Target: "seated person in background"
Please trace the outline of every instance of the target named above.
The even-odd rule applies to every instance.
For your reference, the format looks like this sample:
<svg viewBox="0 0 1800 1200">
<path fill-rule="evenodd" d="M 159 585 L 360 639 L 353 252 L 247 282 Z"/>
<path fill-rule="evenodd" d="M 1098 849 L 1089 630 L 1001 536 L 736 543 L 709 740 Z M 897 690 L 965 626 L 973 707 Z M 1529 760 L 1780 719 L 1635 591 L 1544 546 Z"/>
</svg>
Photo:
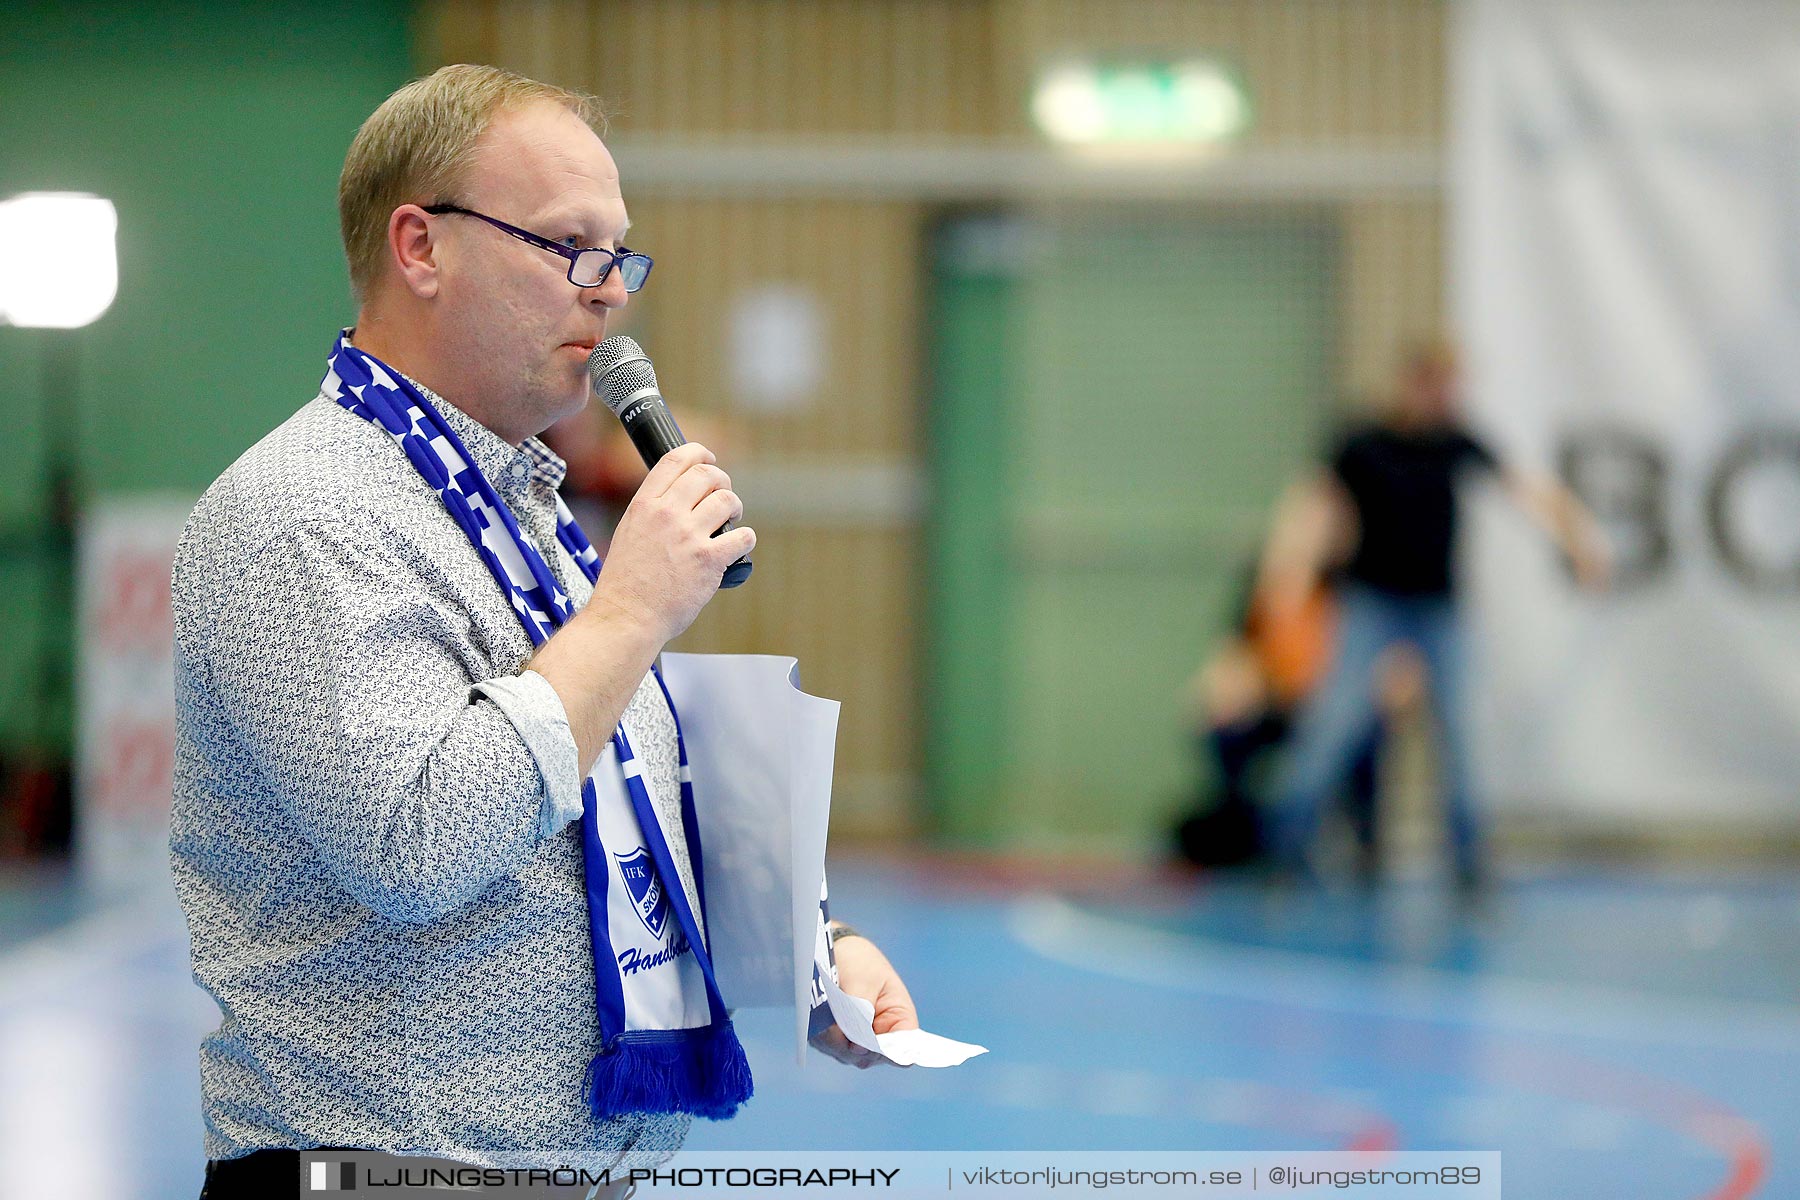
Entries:
<svg viewBox="0 0 1800 1200">
<path fill-rule="evenodd" d="M 1254 862 L 1268 850 L 1258 796 L 1270 774 L 1268 759 L 1287 742 L 1295 712 L 1319 681 L 1331 657 L 1336 621 L 1336 602 L 1329 584 L 1321 579 L 1298 603 L 1287 603 L 1267 585 L 1265 568 L 1254 570 L 1238 605 L 1232 633 L 1197 670 L 1189 690 L 1197 743 L 1213 783 L 1174 829 L 1179 857 L 1196 866 L 1225 866 Z M 1355 840 L 1359 873 L 1372 880 L 1380 869 L 1377 811 L 1380 749 L 1387 720 L 1418 703 L 1422 682 L 1415 657 L 1400 652 L 1383 666 L 1378 717 L 1370 719 L 1342 794 L 1347 818 Z M 1269 545 L 1279 546 L 1296 511 L 1297 491 L 1291 491 L 1278 508 Z"/>
</svg>

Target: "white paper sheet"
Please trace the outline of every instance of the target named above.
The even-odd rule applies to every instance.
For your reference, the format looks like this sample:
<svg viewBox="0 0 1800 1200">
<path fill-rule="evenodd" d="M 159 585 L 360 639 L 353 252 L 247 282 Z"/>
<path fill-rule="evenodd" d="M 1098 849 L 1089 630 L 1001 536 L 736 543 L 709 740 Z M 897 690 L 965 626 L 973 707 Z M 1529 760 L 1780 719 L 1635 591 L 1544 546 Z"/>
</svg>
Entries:
<svg viewBox="0 0 1800 1200">
<path fill-rule="evenodd" d="M 662 671 L 680 716 L 695 792 L 705 880 L 708 935 L 720 989 L 733 1007 L 787 1007 L 794 1011 L 797 1053 L 804 1060 L 814 958 L 821 938 L 820 911 L 839 703 L 800 692 L 796 659 L 779 656 L 668 654 L 662 656 Z M 826 990 L 834 1018 L 850 1040 L 904 1064 L 953 1065 L 984 1049 L 922 1033 L 875 1035 L 869 1025 L 873 1005 L 845 994 L 827 977 Z"/>
<path fill-rule="evenodd" d="M 822 879 L 839 703 L 799 691 L 796 659 L 775 656 L 664 654 L 662 672 L 681 718 L 695 792 L 703 855 L 709 934 L 720 989 L 734 1007 L 791 1007 L 796 1013 L 798 1037 L 804 1041 L 819 883 Z"/>
</svg>

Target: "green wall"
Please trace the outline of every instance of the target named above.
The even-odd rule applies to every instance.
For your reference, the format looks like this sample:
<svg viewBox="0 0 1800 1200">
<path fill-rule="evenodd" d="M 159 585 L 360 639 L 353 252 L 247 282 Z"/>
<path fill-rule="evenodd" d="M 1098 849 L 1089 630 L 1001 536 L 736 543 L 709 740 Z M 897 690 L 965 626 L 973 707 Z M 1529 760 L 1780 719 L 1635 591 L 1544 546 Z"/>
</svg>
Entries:
<svg viewBox="0 0 1800 1200">
<path fill-rule="evenodd" d="M 923 668 L 925 739 L 921 747 L 929 820 L 938 834 L 955 841 L 987 845 L 1005 838 L 1005 817 L 995 799 L 1005 792 L 1013 768 L 1007 758 L 1012 694 L 1004 668 L 1013 661 L 1013 576 L 1009 495 L 1016 483 L 1012 469 L 1017 437 L 1009 422 L 1016 416 L 1019 341 L 1017 221 L 997 215 L 952 219 L 934 233 L 925 335 L 930 351 L 927 430 L 931 497 L 924 534 L 928 612 Z"/>
<path fill-rule="evenodd" d="M 933 283 L 932 616 L 926 663 L 929 785 L 938 832 L 953 843 L 1134 852 L 1158 840 L 1177 802 L 1193 792 L 1200 764 L 1182 720 L 1182 690 L 1200 660 L 1226 627 L 1279 489 L 1313 462 L 1330 407 L 1337 245 L 1331 221 L 1302 214 L 1130 215 L 1118 210 L 1037 220 L 952 222 L 940 235 Z"/>
<path fill-rule="evenodd" d="M 197 495 L 235 456 L 314 394 L 332 334 L 353 317 L 336 225 L 335 184 L 346 146 L 363 117 L 410 74 L 409 5 L 401 1 L 141 4 L 0 4 L 0 198 L 25 190 L 87 190 L 112 198 L 119 209 L 120 287 L 114 307 L 95 324 L 76 333 L 74 398 L 47 420 L 44 334 L 0 326 L 0 565 L 6 614 L 0 621 L 0 685 L 10 697 L 31 696 L 45 639 L 63 636 L 39 602 L 54 570 L 55 551 L 37 537 L 44 520 L 47 433 L 52 419 L 72 438 L 79 488 L 88 495 L 159 491 Z M 27 705 L 0 705 L 0 748 L 16 746 L 28 725 Z"/>
</svg>

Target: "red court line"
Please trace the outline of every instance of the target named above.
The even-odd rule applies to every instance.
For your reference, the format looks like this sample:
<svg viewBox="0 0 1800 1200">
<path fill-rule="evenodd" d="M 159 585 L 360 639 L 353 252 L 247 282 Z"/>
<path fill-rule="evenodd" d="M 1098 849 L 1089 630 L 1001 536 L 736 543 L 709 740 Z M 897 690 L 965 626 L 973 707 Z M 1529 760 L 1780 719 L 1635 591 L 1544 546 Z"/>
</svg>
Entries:
<svg viewBox="0 0 1800 1200">
<path fill-rule="evenodd" d="M 1341 1131 L 1342 1122 L 1329 1119 L 1321 1110 L 1328 1108 L 1341 1115 L 1344 1105 L 1328 1104 L 1312 1093 L 1293 1091 L 1259 1083 L 1259 1090 L 1278 1099 L 1279 1103 L 1272 1115 L 1274 1119 L 1264 1122 L 1245 1122 L 1250 1125 L 1318 1136 L 1330 1136 Z M 1342 1150 L 1380 1154 L 1393 1151 L 1398 1148 L 1398 1128 L 1390 1116 L 1378 1110 L 1366 1109 L 1358 1113 L 1359 1121 Z"/>
<path fill-rule="evenodd" d="M 1727 1162 L 1728 1174 L 1719 1186 L 1703 1194 L 1698 1200 L 1748 1200 L 1767 1178 L 1769 1147 L 1758 1125 L 1710 1097 L 1675 1082 L 1583 1056 L 1511 1052 L 1502 1060 L 1521 1059 L 1529 1065 L 1523 1081 L 1541 1083 L 1544 1078 L 1561 1079 L 1560 1093 L 1634 1112 L 1711 1148 Z"/>
<path fill-rule="evenodd" d="M 1757 1124 L 1712 1098 L 1676 1082 L 1646 1074 L 1583 1055 L 1506 1045 L 1486 1078 L 1528 1092 L 1579 1100 L 1630 1112 L 1712 1149 L 1727 1163 L 1728 1173 L 1720 1185 L 1702 1194 L 1697 1200 L 1749 1200 L 1767 1177 L 1769 1155 L 1767 1142 Z M 1426 1070 L 1438 1070 L 1436 1061 L 1420 1044 L 1407 1057 Z"/>
</svg>

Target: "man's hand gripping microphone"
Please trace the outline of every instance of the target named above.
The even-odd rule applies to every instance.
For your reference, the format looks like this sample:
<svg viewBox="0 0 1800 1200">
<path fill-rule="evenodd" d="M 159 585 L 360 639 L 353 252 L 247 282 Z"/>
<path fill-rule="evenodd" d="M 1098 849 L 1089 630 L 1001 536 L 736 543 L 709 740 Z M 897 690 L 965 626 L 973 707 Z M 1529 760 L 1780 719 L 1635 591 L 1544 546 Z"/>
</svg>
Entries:
<svg viewBox="0 0 1800 1200">
<path fill-rule="evenodd" d="M 664 455 L 686 442 L 661 395 L 652 364 L 639 345 L 630 337 L 616 336 L 601 341 L 588 356 L 587 368 L 593 390 L 619 419 L 647 467 L 653 467 Z M 721 588 L 735 587 L 747 580 L 754 568 L 747 555 L 729 564 L 722 577 Z M 729 520 L 713 534 L 717 536 L 733 529 Z"/>
</svg>

